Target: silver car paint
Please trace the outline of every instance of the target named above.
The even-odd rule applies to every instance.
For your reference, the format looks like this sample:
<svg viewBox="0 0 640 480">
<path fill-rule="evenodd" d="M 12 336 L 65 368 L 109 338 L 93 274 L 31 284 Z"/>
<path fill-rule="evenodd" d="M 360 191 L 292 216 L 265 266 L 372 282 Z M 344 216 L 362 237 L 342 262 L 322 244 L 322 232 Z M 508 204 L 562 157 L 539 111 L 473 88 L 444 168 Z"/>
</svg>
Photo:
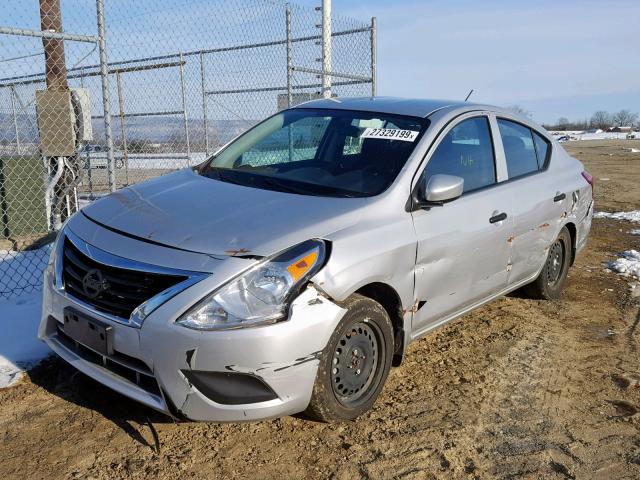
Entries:
<svg viewBox="0 0 640 480">
<path fill-rule="evenodd" d="M 86 215 L 114 229 L 163 244 L 198 252 L 224 256 L 236 250 L 244 254 L 268 255 L 313 237 L 328 235 L 335 231 L 358 222 L 362 209 L 368 202 L 362 198 L 332 198 L 296 195 L 294 202 L 290 194 L 247 187 L 216 181 L 216 188 L 212 188 L 212 180 L 187 169 L 112 193 L 83 209 Z"/>
<path fill-rule="evenodd" d="M 115 324 L 114 346 L 124 353 L 142 360 L 151 368 L 170 400 L 187 417 L 198 420 L 239 421 L 282 415 L 304 410 L 309 400 L 317 366 L 317 358 L 344 312 L 339 303 L 364 286 L 381 283 L 398 297 L 400 306 L 396 320 L 401 328 L 401 354 L 409 342 L 452 319 L 535 278 L 542 267 L 548 247 L 564 225 L 571 223 L 576 229 L 576 250 L 583 247 L 590 228 L 592 209 L 591 188 L 581 176 L 582 167 L 535 123 L 494 107 L 461 103 L 378 98 L 372 99 L 318 100 L 297 107 L 366 110 L 428 117 L 431 124 L 391 187 L 377 197 L 358 199 L 310 197 L 243 187 L 203 178 L 187 170 L 135 185 L 98 201 L 72 218 L 66 227 L 83 240 L 114 255 L 146 263 L 208 273 L 205 279 L 173 297 L 150 315 L 139 329 Z M 310 287 L 293 302 L 288 320 L 275 325 L 224 332 L 198 332 L 175 325 L 175 320 L 196 302 L 257 262 L 259 257 L 268 256 L 310 238 L 323 238 L 331 242 L 331 255 L 327 265 L 312 278 Z M 474 115 L 486 115 L 491 122 L 499 185 L 461 197 L 440 207 L 410 212 L 405 208 L 421 172 L 440 139 L 458 122 Z M 56 343 L 51 319 L 60 321 L 63 308 L 70 304 L 104 320 L 100 313 L 85 309 L 53 284 L 53 264 L 46 273 L 42 323 L 38 334 L 62 356 L 90 376 L 154 408 L 168 412 L 166 398 L 153 398 L 104 369 L 86 363 Z M 277 401 L 237 406 L 215 404 L 198 392 L 178 370 L 184 368 L 219 371 L 235 370 L 260 376 L 278 393 Z M 496 116 L 515 120 L 537 130 L 552 142 L 552 157 L 547 171 L 509 181 Z M 487 218 L 504 210 L 508 219 L 490 225 Z M 552 201 L 558 192 L 567 195 L 563 202 Z M 188 365 L 185 353 L 197 351 Z"/>
</svg>

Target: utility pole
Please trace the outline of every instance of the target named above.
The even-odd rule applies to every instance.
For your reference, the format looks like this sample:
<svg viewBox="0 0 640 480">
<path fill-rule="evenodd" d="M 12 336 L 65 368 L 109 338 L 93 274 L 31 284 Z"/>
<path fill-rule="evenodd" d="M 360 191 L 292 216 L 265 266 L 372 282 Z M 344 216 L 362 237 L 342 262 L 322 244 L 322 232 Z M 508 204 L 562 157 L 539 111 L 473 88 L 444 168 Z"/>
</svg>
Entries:
<svg viewBox="0 0 640 480">
<path fill-rule="evenodd" d="M 47 209 L 48 216 L 47 221 L 52 223 L 54 230 L 59 230 L 63 222 L 64 202 L 65 196 L 67 200 L 67 213 L 71 214 L 68 194 L 68 190 L 73 186 L 73 179 L 66 167 L 68 157 L 62 156 L 46 157 L 49 171 L 49 179 L 47 185 L 45 203 L 52 206 Z M 64 39 L 42 38 L 45 60 L 45 71 L 47 90 L 53 92 L 59 92 L 63 93 L 69 91 L 65 58 Z M 41 27 L 42 32 L 49 32 L 62 33 L 62 22 L 60 4 L 60 0 L 39 0 Z M 50 114 L 44 122 L 50 126 L 58 124 L 61 119 L 55 114 Z"/>
<path fill-rule="evenodd" d="M 65 61 L 64 40 L 42 38 L 44 48 L 46 80 L 47 88 L 53 90 L 68 90 L 67 73 Z M 62 33 L 62 21 L 60 7 L 60 0 L 40 0 L 40 8 L 41 30 Z"/>
<path fill-rule="evenodd" d="M 331 0 L 322 0 L 322 72 L 322 93 L 324 98 L 331 98 L 331 80 L 332 58 L 331 34 L 332 30 L 331 23 Z"/>
</svg>

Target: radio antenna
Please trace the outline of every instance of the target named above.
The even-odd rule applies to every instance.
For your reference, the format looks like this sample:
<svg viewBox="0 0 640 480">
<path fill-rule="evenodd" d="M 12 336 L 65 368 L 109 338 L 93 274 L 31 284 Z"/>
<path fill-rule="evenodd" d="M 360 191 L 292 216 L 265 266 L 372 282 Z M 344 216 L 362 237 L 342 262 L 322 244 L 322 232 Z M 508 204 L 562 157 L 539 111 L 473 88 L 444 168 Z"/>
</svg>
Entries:
<svg viewBox="0 0 640 480">
<path fill-rule="evenodd" d="M 466 102 L 472 94 L 474 91 L 474 89 L 471 89 L 466 97 L 464 101 Z"/>
</svg>

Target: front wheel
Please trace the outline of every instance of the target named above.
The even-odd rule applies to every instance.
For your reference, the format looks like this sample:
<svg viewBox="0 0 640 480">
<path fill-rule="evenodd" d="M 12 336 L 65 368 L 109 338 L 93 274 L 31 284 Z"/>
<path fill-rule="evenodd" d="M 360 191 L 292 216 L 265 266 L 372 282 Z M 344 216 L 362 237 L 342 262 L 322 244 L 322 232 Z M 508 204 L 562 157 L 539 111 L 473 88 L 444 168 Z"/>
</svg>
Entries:
<svg viewBox="0 0 640 480">
<path fill-rule="evenodd" d="M 324 422 L 354 419 L 371 408 L 383 387 L 390 369 L 393 355 L 393 329 L 388 314 L 379 303 L 355 293 L 346 302 L 347 312 L 338 324 L 321 356 L 317 374 L 310 403 L 305 413 L 312 418 Z"/>
<path fill-rule="evenodd" d="M 525 287 L 526 293 L 535 298 L 551 300 L 560 298 L 563 288 L 566 283 L 568 271 L 572 257 L 572 243 L 570 234 L 567 228 L 563 227 L 555 241 L 550 246 L 547 258 L 545 264 L 536 280 Z"/>
</svg>

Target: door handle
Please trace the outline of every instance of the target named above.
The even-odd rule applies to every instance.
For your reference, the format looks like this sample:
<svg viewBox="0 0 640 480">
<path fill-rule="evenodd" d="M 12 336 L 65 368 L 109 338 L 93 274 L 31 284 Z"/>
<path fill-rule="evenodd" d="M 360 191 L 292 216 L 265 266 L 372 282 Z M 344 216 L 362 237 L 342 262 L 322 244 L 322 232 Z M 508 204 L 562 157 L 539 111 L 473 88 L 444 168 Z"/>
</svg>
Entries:
<svg viewBox="0 0 640 480">
<path fill-rule="evenodd" d="M 490 217 L 489 221 L 491 224 L 499 222 L 504 220 L 507 218 L 507 214 L 504 212 L 503 212 Z"/>
<path fill-rule="evenodd" d="M 553 202 L 558 202 L 563 200 L 566 198 L 566 194 L 564 193 L 560 193 L 558 192 L 555 196 L 553 200 L 555 201 Z"/>
</svg>

